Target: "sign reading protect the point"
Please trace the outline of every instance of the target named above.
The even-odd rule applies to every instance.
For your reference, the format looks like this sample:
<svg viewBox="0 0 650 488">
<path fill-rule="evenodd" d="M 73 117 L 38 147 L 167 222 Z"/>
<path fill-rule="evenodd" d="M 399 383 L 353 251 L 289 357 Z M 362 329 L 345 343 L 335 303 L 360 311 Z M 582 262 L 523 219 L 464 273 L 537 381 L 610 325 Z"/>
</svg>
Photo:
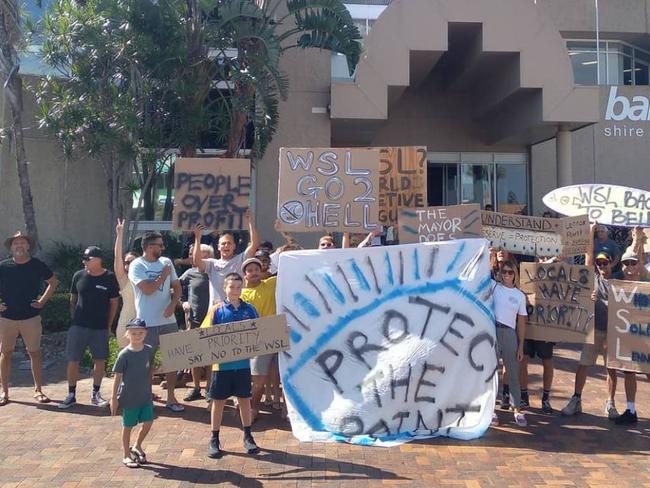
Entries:
<svg viewBox="0 0 650 488">
<path fill-rule="evenodd" d="M 637 225 L 644 226 L 650 226 L 650 192 L 638 189 L 621 186 L 602 184 L 584 184 L 568 186 L 556 189 L 544 196 L 543 201 L 546 206 L 560 214 L 573 216 L 587 213 L 591 222 L 597 221 L 604 224 L 632 227 Z"/>
<path fill-rule="evenodd" d="M 341 231 L 363 232 L 374 229 L 378 223 L 379 149 L 335 148 L 281 148 L 279 162 L 278 206 L 277 210 L 281 230 L 306 232 Z"/>
<path fill-rule="evenodd" d="M 173 230 L 192 230 L 197 223 L 202 223 L 207 229 L 228 230 L 240 230 L 245 228 L 245 213 L 249 205 L 250 183 L 250 161 L 243 159 L 191 158 L 179 158 L 175 164 L 175 187 L 173 221 Z"/>
</svg>

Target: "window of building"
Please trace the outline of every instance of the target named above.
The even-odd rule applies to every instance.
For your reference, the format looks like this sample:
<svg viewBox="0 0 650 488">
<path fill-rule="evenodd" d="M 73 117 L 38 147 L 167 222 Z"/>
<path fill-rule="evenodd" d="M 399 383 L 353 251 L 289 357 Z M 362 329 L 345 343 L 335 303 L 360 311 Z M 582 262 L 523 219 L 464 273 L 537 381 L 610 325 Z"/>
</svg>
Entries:
<svg viewBox="0 0 650 488">
<path fill-rule="evenodd" d="M 644 50 L 621 41 L 608 40 L 600 41 L 599 50 L 595 40 L 567 40 L 567 47 L 573 69 L 575 85 L 597 85 L 600 81 L 600 85 L 650 85 L 649 75 L 650 59 L 650 53 Z"/>
</svg>

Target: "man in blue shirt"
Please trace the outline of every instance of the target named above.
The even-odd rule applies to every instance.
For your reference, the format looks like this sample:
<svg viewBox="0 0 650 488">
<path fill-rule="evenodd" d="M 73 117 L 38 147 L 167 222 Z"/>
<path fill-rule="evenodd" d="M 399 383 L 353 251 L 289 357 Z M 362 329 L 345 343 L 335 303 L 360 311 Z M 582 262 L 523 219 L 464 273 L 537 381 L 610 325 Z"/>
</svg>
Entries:
<svg viewBox="0 0 650 488">
<path fill-rule="evenodd" d="M 227 399 L 233 396 L 237 397 L 244 434 L 243 444 L 248 454 L 255 454 L 260 451 L 251 434 L 251 380 L 250 359 L 245 359 L 224 363 L 214 364 L 211 382 L 207 397 L 212 401 L 211 408 L 211 419 L 212 437 L 209 444 L 208 453 L 209 458 L 220 458 L 223 452 L 219 442 L 219 433 L 224 407 Z M 204 322 L 202 328 L 223 324 L 258 318 L 258 314 L 253 306 L 240 300 L 243 283 L 242 277 L 236 273 L 232 273 L 225 276 L 224 283 L 225 301 L 213 308 Z"/>
</svg>

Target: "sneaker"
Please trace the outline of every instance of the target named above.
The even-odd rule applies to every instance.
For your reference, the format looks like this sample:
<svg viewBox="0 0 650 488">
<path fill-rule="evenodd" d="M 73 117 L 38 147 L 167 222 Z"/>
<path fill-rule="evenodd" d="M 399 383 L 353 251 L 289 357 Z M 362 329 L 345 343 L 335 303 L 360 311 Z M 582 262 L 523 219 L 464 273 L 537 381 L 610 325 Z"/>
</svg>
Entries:
<svg viewBox="0 0 650 488">
<path fill-rule="evenodd" d="M 501 409 L 505 410 L 509 410 L 511 406 L 510 403 L 510 395 L 508 394 L 503 396 L 500 403 Z"/>
<path fill-rule="evenodd" d="M 102 397 L 100 393 L 101 392 L 94 392 L 92 395 L 91 399 L 91 403 L 96 406 L 101 407 L 107 407 L 110 403 Z"/>
<path fill-rule="evenodd" d="M 561 410 L 561 414 L 565 416 L 570 416 L 582 413 L 581 398 L 574 395 L 570 400 L 568 404 Z"/>
<path fill-rule="evenodd" d="M 609 420 L 615 420 L 619 415 L 614 402 L 610 400 L 607 400 L 605 406 L 605 413 L 608 417 Z"/>
<path fill-rule="evenodd" d="M 616 425 L 627 425 L 636 424 L 638 421 L 637 412 L 633 413 L 627 408 L 624 413 L 617 417 L 614 421 Z"/>
<path fill-rule="evenodd" d="M 515 412 L 514 417 L 516 424 L 520 427 L 527 427 L 527 421 L 525 415 L 522 413 L 516 413 Z"/>
<path fill-rule="evenodd" d="M 185 396 L 183 400 L 189 402 L 205 398 L 202 396 L 200 389 L 192 389 L 190 393 L 189 394 Z"/>
<path fill-rule="evenodd" d="M 552 407 L 548 398 L 543 398 L 542 401 L 542 412 L 546 414 L 552 414 L 554 413 L 554 409 Z"/>
<path fill-rule="evenodd" d="M 256 454 L 259 452 L 259 448 L 256 444 L 252 436 L 248 437 L 244 437 L 243 444 L 244 448 L 247 452 L 249 454 Z"/>
<path fill-rule="evenodd" d="M 528 395 L 522 395 L 521 398 L 520 403 L 520 407 L 521 409 L 528 408 L 530 407 Z"/>
<path fill-rule="evenodd" d="M 494 412 L 492 418 L 491 425 L 494 426 L 498 426 L 499 424 L 499 420 L 498 416 L 496 412 Z"/>
<path fill-rule="evenodd" d="M 220 447 L 220 444 L 217 438 L 212 438 L 209 443 L 208 452 L 207 454 L 209 458 L 213 458 L 214 459 L 219 458 L 222 456 L 223 452 Z"/>
<path fill-rule="evenodd" d="M 58 404 L 58 408 L 61 409 L 67 409 L 71 407 L 76 404 L 76 398 L 75 394 L 71 393 L 68 393 L 67 397 L 61 402 Z"/>
</svg>

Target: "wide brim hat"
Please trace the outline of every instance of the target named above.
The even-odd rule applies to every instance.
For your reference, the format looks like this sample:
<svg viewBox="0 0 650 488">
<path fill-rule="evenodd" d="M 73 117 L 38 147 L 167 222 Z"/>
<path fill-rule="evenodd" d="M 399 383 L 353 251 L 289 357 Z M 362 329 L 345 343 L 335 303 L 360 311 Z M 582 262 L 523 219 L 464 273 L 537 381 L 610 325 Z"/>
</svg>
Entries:
<svg viewBox="0 0 650 488">
<path fill-rule="evenodd" d="M 13 240 L 17 238 L 22 238 L 28 241 L 30 247 L 30 251 L 33 251 L 35 248 L 35 243 L 34 239 L 30 236 L 26 234 L 22 233 L 22 231 L 19 231 L 5 240 L 5 247 L 10 251 Z"/>
<path fill-rule="evenodd" d="M 258 259 L 254 257 L 253 258 L 249 258 L 245 260 L 242 264 L 241 269 L 242 273 L 245 273 L 245 270 L 248 265 L 253 263 L 259 265 L 261 269 L 262 267 L 262 262 Z"/>
</svg>

